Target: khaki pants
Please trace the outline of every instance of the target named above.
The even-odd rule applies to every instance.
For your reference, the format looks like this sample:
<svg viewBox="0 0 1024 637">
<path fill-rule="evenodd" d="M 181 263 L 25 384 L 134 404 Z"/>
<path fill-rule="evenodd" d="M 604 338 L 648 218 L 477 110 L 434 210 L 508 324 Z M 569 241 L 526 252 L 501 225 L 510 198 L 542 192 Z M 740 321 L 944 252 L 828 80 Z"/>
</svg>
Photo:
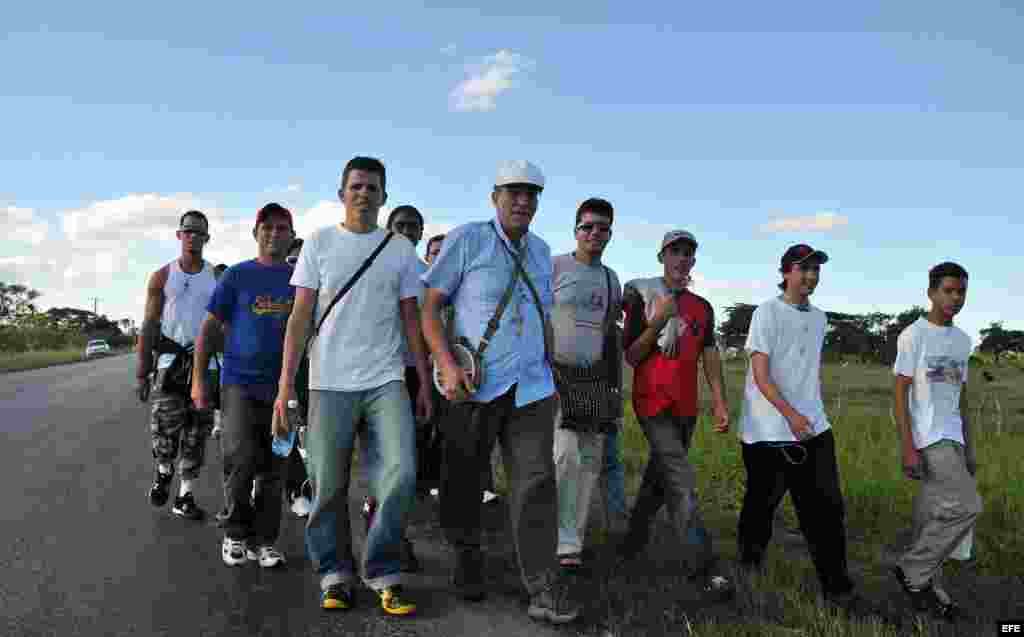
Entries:
<svg viewBox="0 0 1024 637">
<path fill-rule="evenodd" d="M 973 527 L 982 509 L 982 504 L 975 480 L 967 471 L 963 445 L 950 440 L 942 440 L 920 450 L 923 474 L 921 488 L 914 500 L 913 509 L 913 533 L 911 543 L 898 562 L 911 586 L 924 586 L 936 576 L 945 560 Z"/>
</svg>

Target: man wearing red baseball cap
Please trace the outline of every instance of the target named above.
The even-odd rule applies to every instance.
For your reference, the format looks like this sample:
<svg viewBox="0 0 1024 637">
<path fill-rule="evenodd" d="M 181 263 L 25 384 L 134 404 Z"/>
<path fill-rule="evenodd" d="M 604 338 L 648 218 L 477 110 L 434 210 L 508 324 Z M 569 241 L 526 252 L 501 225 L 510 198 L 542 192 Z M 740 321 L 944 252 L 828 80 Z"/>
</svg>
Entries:
<svg viewBox="0 0 1024 637">
<path fill-rule="evenodd" d="M 264 568 L 277 567 L 286 560 L 274 547 L 280 530 L 281 502 L 286 459 L 272 454 L 271 423 L 274 399 L 283 358 L 285 329 L 296 292 L 290 283 L 292 268 L 285 262 L 294 237 L 291 212 L 277 203 L 270 203 L 259 210 L 253 232 L 257 245 L 257 258 L 230 267 L 220 279 L 208 306 L 208 314 L 196 343 L 195 364 L 205 369 L 218 334 L 226 332 L 221 396 L 224 407 L 221 442 L 223 454 L 226 515 L 219 522 L 224 531 L 222 559 L 229 567 L 256 560 Z M 209 391 L 202 374 L 194 376 L 192 397 L 198 409 L 208 407 Z M 258 478 L 259 487 L 252 502 L 250 497 L 253 481 Z"/>
<path fill-rule="evenodd" d="M 747 474 L 746 488 L 738 529 L 741 565 L 747 570 L 760 570 L 771 535 L 775 510 L 787 491 L 791 491 L 800 526 L 805 537 L 827 602 L 852 611 L 864 602 L 853 591 L 854 586 L 847 568 L 845 513 L 836 460 L 834 440 L 821 395 L 821 356 L 827 325 L 826 313 L 808 302 L 819 282 L 822 265 L 830 260 L 827 254 L 804 243 L 789 247 L 781 258 L 782 294 L 759 305 L 753 314 L 746 345 L 751 360 L 746 379 L 740 432 L 743 459 Z"/>
</svg>

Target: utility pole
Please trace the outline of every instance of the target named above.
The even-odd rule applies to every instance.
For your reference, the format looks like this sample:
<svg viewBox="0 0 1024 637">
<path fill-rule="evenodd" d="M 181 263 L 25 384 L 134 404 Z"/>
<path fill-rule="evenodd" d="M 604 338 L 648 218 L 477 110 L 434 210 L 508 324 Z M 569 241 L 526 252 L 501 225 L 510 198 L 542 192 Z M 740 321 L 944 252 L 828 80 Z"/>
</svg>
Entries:
<svg viewBox="0 0 1024 637">
<path fill-rule="evenodd" d="M 94 302 L 94 315 L 98 316 L 98 305 L 99 297 L 90 297 Z"/>
</svg>

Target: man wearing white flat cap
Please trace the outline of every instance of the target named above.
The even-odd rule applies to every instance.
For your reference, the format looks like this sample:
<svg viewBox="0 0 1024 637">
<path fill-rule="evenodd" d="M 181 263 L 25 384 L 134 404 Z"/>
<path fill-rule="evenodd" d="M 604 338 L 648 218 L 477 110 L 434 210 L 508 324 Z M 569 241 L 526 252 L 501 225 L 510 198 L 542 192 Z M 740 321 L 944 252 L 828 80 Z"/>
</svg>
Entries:
<svg viewBox="0 0 1024 637">
<path fill-rule="evenodd" d="M 500 441 L 504 463 L 511 480 L 509 504 L 512 532 L 523 583 L 530 596 L 529 616 L 556 624 L 572 622 L 579 614 L 579 605 L 570 600 L 557 566 L 557 492 L 552 452 L 557 401 L 549 353 L 552 339 L 550 317 L 553 304 L 551 251 L 547 243 L 529 231 L 546 181 L 538 168 L 524 159 L 500 162 L 491 199 L 497 214 L 492 220 L 466 223 L 447 234 L 440 252 L 421 278 L 427 289 L 422 317 L 424 334 L 442 378 L 442 393 L 453 403 L 443 425 L 445 466 L 442 472 L 440 518 L 447 540 L 457 553 L 453 586 L 463 599 L 476 602 L 485 596 L 481 544 L 482 474 L 496 440 Z M 481 356 L 483 374 L 470 379 L 453 357 L 439 310 L 449 301 L 454 308 L 453 336 L 465 338 Z"/>
</svg>

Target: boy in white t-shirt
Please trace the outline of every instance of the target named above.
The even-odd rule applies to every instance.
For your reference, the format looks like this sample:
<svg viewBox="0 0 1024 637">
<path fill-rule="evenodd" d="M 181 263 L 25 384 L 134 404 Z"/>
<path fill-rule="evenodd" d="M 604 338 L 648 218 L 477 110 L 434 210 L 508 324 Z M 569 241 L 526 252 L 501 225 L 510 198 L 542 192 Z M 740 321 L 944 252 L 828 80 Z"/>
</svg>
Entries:
<svg viewBox="0 0 1024 637">
<path fill-rule="evenodd" d="M 928 294 L 931 304 L 930 312 L 900 332 L 895 366 L 895 416 L 901 440 L 903 471 L 907 478 L 923 481 L 913 506 L 914 535 L 911 543 L 893 568 L 895 575 L 918 611 L 929 611 L 945 619 L 954 619 L 959 611 L 949 597 L 936 583 L 943 563 L 972 529 L 983 507 L 975 480 L 976 462 L 968 424 L 966 390 L 968 361 L 972 350 L 971 340 L 965 332 L 953 325 L 953 318 L 962 308 L 966 298 L 968 274 L 959 264 L 944 262 L 930 269 Z"/>
<path fill-rule="evenodd" d="M 774 512 L 786 492 L 790 492 L 826 601 L 847 610 L 855 610 L 862 600 L 854 593 L 847 566 L 844 500 L 840 489 L 834 439 L 821 396 L 821 354 L 828 320 L 824 312 L 808 302 L 818 283 L 821 265 L 828 261 L 828 255 L 802 243 L 789 248 L 781 259 L 782 295 L 760 304 L 753 314 L 746 346 L 751 356 L 746 380 L 741 428 L 742 455 L 747 474 L 746 488 L 738 530 L 741 565 L 747 570 L 760 570 L 773 529 Z"/>
<path fill-rule="evenodd" d="M 344 222 L 319 229 L 305 240 L 291 280 L 297 291 L 286 334 L 283 366 L 274 408 L 273 432 L 283 437 L 290 430 L 285 407 L 296 395 L 294 379 L 310 325 L 322 324 L 309 350 L 309 407 L 306 446 L 316 495 L 306 528 L 306 547 L 320 574 L 322 609 L 350 609 L 354 602 L 354 583 L 358 574 L 377 594 L 385 614 L 408 615 L 417 609 L 403 591 L 400 560 L 403 530 L 415 495 L 415 414 L 404 384 L 403 337 L 408 340 L 421 385 L 415 401 L 416 420 L 427 422 L 432 412 L 425 347 L 418 323 L 417 299 L 421 289 L 414 247 L 404 236 L 394 236 L 384 245 L 387 233 L 376 225 L 377 215 L 386 198 L 384 165 L 375 158 L 356 157 L 345 166 L 338 195 L 346 208 Z M 378 507 L 366 538 L 360 574 L 353 555 L 348 509 L 348 489 L 356 425 L 363 418 L 369 452 L 366 469 Z M 359 280 L 331 307 L 337 294 L 378 248 L 379 254 Z"/>
</svg>

